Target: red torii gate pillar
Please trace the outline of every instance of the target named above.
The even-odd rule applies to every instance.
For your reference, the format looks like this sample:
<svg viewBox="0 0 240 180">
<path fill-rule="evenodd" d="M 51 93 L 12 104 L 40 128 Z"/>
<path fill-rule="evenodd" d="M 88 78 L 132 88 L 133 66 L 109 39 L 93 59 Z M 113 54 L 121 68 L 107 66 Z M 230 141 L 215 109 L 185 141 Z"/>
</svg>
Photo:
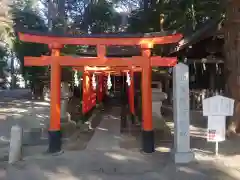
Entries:
<svg viewBox="0 0 240 180">
<path fill-rule="evenodd" d="M 142 117 L 142 145 L 143 151 L 147 153 L 151 153 L 155 151 L 154 142 L 154 135 L 152 117 L 152 91 L 151 87 L 152 79 L 152 71 L 150 58 L 151 54 L 151 50 L 148 48 L 142 50 L 142 56 L 146 57 L 146 60 L 142 69 L 142 95 L 142 112 L 143 116 Z"/>
<path fill-rule="evenodd" d="M 51 102 L 50 111 L 50 115 L 49 134 L 49 146 L 48 151 L 51 153 L 59 152 L 61 149 L 62 144 L 61 139 L 62 134 L 61 133 L 60 117 L 61 109 L 61 67 L 58 61 L 58 60 L 53 58 L 51 62 L 51 74 L 50 97 L 51 95 L 50 104 Z M 60 56 L 60 50 L 63 46 L 56 44 L 53 44 L 48 46 L 51 50 L 51 56 Z"/>
</svg>

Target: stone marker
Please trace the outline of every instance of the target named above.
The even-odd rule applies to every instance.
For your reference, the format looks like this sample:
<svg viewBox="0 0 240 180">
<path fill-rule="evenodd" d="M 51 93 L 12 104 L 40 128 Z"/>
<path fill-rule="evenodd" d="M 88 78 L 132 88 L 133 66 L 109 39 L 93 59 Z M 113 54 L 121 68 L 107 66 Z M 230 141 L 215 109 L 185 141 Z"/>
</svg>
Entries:
<svg viewBox="0 0 240 180">
<path fill-rule="evenodd" d="M 174 125 L 174 155 L 175 163 L 187 163 L 193 160 L 194 159 L 194 155 L 190 148 L 190 130 L 189 105 L 189 71 L 188 66 L 182 63 L 179 63 L 174 67 L 173 72 L 173 97 Z"/>
<path fill-rule="evenodd" d="M 20 160 L 22 156 L 22 137 L 23 131 L 21 127 L 17 125 L 16 125 L 11 128 L 11 137 L 10 141 L 9 156 L 9 164 L 15 163 L 16 162 Z"/>
</svg>

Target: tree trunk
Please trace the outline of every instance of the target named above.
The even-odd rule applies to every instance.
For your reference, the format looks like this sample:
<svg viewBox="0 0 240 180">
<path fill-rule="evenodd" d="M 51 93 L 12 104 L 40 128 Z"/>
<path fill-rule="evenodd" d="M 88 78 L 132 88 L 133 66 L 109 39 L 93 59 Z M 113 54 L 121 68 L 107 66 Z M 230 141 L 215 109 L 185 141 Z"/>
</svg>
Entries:
<svg viewBox="0 0 240 180">
<path fill-rule="evenodd" d="M 57 10 L 55 1 L 53 0 L 49 0 L 48 3 L 48 27 L 49 31 L 52 31 L 53 26 L 53 22 L 56 18 L 57 14 Z"/>
<path fill-rule="evenodd" d="M 59 0 L 58 3 L 58 11 L 60 23 L 61 28 L 63 33 L 67 32 L 66 31 L 66 21 L 65 6 L 66 0 Z"/>
<path fill-rule="evenodd" d="M 240 133 L 240 32 L 240 1 L 238 0 L 231 0 L 233 1 L 228 1 L 227 8 L 226 17 L 226 21 L 224 26 L 225 34 L 225 59 L 226 57 L 225 63 L 226 93 L 227 95 L 235 100 L 235 103 L 234 116 L 230 118 L 227 122 L 228 128 L 228 135 L 231 135 L 233 133 Z"/>
<path fill-rule="evenodd" d="M 11 68 L 10 66 L 11 70 L 11 89 L 14 89 L 15 87 L 15 76 L 14 71 L 15 73 L 14 64 L 14 60 L 13 56 L 10 56 L 11 60 Z"/>
</svg>

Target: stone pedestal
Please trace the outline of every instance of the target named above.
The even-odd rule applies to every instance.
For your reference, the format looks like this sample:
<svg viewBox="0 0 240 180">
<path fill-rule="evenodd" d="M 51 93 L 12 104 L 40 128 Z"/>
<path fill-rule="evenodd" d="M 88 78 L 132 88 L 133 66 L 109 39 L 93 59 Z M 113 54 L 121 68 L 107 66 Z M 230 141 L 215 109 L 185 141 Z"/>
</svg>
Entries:
<svg viewBox="0 0 240 180">
<path fill-rule="evenodd" d="M 173 112 L 174 118 L 174 152 L 173 150 L 174 155 L 175 163 L 187 163 L 193 160 L 194 159 L 194 155 L 190 148 L 190 124 L 189 119 L 190 121 L 189 114 L 189 71 L 188 66 L 182 63 L 178 63 L 174 68 L 173 75 L 173 108 L 174 114 Z"/>
</svg>

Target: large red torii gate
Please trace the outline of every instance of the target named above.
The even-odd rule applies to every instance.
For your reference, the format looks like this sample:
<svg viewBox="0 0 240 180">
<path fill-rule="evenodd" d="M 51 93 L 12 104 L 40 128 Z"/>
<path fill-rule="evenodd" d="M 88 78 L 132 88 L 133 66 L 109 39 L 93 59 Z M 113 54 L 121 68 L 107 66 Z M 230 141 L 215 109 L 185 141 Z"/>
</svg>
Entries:
<svg viewBox="0 0 240 180">
<path fill-rule="evenodd" d="M 154 152 L 154 138 L 152 118 L 152 99 L 151 82 L 152 66 L 173 66 L 178 62 L 176 57 L 169 58 L 161 57 L 151 57 L 151 50 L 155 44 L 163 44 L 176 43 L 180 41 L 183 35 L 179 34 L 173 34 L 164 32 L 162 33 L 154 33 L 146 35 L 128 35 L 114 34 L 92 35 L 81 35 L 77 37 L 64 37 L 55 35 L 47 34 L 23 32 L 19 32 L 18 34 L 20 41 L 48 44 L 51 51 L 51 56 L 31 57 L 24 57 L 24 66 L 44 66 L 51 65 L 51 90 L 50 97 L 51 101 L 50 116 L 49 139 L 49 153 L 55 153 L 61 151 L 61 147 L 60 114 L 60 95 L 61 73 L 61 66 L 85 67 L 86 66 L 107 66 L 115 68 L 120 67 L 126 67 L 126 70 L 135 67 L 140 68 L 142 72 L 142 109 L 143 113 L 142 134 L 143 141 L 142 142 L 142 148 L 144 152 L 149 153 Z M 95 45 L 97 48 L 97 57 L 82 57 L 60 56 L 60 50 L 65 44 L 74 45 Z M 106 57 L 106 46 L 112 46 L 110 45 L 129 46 L 133 46 L 137 45 L 141 48 L 142 56 L 136 56 L 125 58 L 114 58 Z"/>
</svg>

